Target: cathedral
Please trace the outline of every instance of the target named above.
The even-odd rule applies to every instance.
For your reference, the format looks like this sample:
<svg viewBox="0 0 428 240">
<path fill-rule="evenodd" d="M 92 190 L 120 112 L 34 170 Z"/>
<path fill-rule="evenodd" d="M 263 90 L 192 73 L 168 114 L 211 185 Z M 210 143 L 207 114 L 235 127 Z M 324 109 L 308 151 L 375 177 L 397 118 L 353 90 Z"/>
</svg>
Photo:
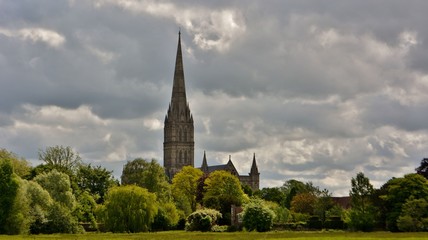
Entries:
<svg viewBox="0 0 428 240">
<path fill-rule="evenodd" d="M 164 123 L 164 148 L 163 146 L 165 172 L 170 179 L 185 166 L 190 166 L 194 167 L 194 123 L 193 119 L 186 96 L 185 82 L 181 46 L 181 36 L 179 31 L 175 68 L 173 82 L 171 101 L 168 108 Z M 247 185 L 254 190 L 259 190 L 259 174 L 256 162 L 255 154 L 254 154 L 249 175 L 239 175 L 229 156 L 229 161 L 225 165 L 208 166 L 205 151 L 204 154 L 201 169 L 206 175 L 217 170 L 226 170 L 238 177 L 242 184 Z"/>
</svg>

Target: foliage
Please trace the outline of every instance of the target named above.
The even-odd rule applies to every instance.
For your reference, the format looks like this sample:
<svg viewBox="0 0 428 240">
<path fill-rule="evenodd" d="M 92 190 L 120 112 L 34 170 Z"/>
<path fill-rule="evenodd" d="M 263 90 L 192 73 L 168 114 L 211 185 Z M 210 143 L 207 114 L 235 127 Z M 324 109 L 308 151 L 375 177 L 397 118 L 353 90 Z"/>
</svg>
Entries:
<svg viewBox="0 0 428 240">
<path fill-rule="evenodd" d="M 58 171 L 55 169 L 50 172 L 38 175 L 34 180 L 36 182 L 46 190 L 48 191 L 53 200 L 61 204 L 65 207 L 71 211 L 73 211 L 76 206 L 76 200 L 71 188 L 70 180 L 68 175 L 64 173 Z"/>
<path fill-rule="evenodd" d="M 151 226 L 158 211 L 158 206 L 156 200 L 156 195 L 147 191 L 148 190 L 134 185 L 128 185 L 126 186 L 120 186 L 111 188 L 106 197 L 105 204 L 101 212 L 105 227 L 108 231 L 117 232 L 140 232 L 149 231 Z"/>
<path fill-rule="evenodd" d="M 428 158 L 424 158 L 424 160 L 423 158 L 419 167 L 414 170 L 416 170 L 417 174 L 419 174 L 423 176 L 427 179 L 428 179 Z"/>
<path fill-rule="evenodd" d="M 12 205 L 10 206 L 11 210 L 7 219 L 5 228 L 7 234 L 28 234 L 29 232 L 31 222 L 30 211 L 30 207 L 29 200 L 26 195 L 26 189 L 27 185 L 24 183 L 27 181 L 18 178 L 19 186 L 18 190 Z"/>
<path fill-rule="evenodd" d="M 325 189 L 319 193 L 319 195 L 316 200 L 313 207 L 314 209 L 314 214 L 318 216 L 321 222 L 323 223 L 326 221 L 327 215 L 329 210 L 335 206 L 335 205 L 331 197 L 331 195 L 327 189 Z"/>
<path fill-rule="evenodd" d="M 37 182 L 31 181 L 26 181 L 27 198 L 29 199 L 30 203 L 31 224 L 30 229 L 30 233 L 34 234 L 38 234 L 43 232 L 44 226 L 48 223 L 49 219 L 49 211 L 53 203 L 53 201 L 50 196 L 49 192 L 42 188 Z"/>
<path fill-rule="evenodd" d="M 123 185 L 136 184 L 136 185 L 147 189 L 150 193 L 155 193 L 160 203 L 161 202 L 170 202 L 171 198 L 171 194 L 170 185 L 167 179 L 164 168 L 159 165 L 156 160 L 153 159 L 149 162 L 141 158 L 137 158 L 132 161 L 128 161 L 125 165 L 122 172 L 121 181 Z"/>
<path fill-rule="evenodd" d="M 222 214 L 218 211 L 214 209 L 202 209 L 194 212 L 187 217 L 186 222 L 186 231 L 210 231 L 212 227 L 216 224 L 218 219 L 222 218 Z"/>
<path fill-rule="evenodd" d="M 6 159 L 10 160 L 13 167 L 13 170 L 15 174 L 22 178 L 25 178 L 29 176 L 31 169 L 30 163 L 24 159 L 19 157 L 15 154 L 6 150 L 7 149 L 0 149 L 0 161 L 5 161 Z"/>
<path fill-rule="evenodd" d="M 48 173 L 43 173 L 34 178 L 34 181 L 38 183 L 44 189 L 48 192 L 53 201 L 53 202 L 48 211 L 48 221 L 38 230 L 44 233 L 74 233 L 81 232 L 82 228 L 78 224 L 77 218 L 71 214 L 77 208 L 77 202 L 72 190 L 69 177 L 67 174 L 58 171 L 55 169 Z"/>
<path fill-rule="evenodd" d="M 263 232 L 268 231 L 272 228 L 274 217 L 275 219 L 275 214 L 272 210 L 265 206 L 265 201 L 258 199 L 253 199 L 245 205 L 242 215 L 243 222 L 243 226 L 249 231 L 255 230 L 259 232 Z"/>
<path fill-rule="evenodd" d="M 291 203 L 291 210 L 295 212 L 307 214 L 312 215 L 314 211 L 314 206 L 317 199 L 315 195 L 312 193 L 306 192 L 304 193 L 300 193 L 294 196 Z"/>
<path fill-rule="evenodd" d="M 169 230 L 171 229 L 178 224 L 179 218 L 179 213 L 174 204 L 174 203 L 169 202 L 171 203 L 166 203 L 159 206 L 158 213 L 157 213 L 151 226 L 152 231 L 153 230 Z"/>
<path fill-rule="evenodd" d="M 19 177 L 13 173 L 13 167 L 10 159 L 7 158 L 0 161 L 0 221 L 0 233 L 10 233 L 7 223 L 12 211 L 11 207 L 14 203 L 19 189 Z"/>
<path fill-rule="evenodd" d="M 104 168 L 100 166 L 94 167 L 90 164 L 86 165 L 87 164 L 83 164 L 79 166 L 77 173 L 77 185 L 81 191 L 87 190 L 95 198 L 97 203 L 103 203 L 106 192 L 107 193 L 108 189 L 112 187 L 117 185 L 117 183 L 114 179 L 111 171 L 109 171 Z"/>
<path fill-rule="evenodd" d="M 58 146 L 48 147 L 44 150 L 39 150 L 39 160 L 43 161 L 46 165 L 51 167 L 60 171 L 70 171 L 72 172 L 77 169 L 77 168 L 81 162 L 81 159 L 78 153 L 73 150 L 70 146 L 65 146 Z"/>
<path fill-rule="evenodd" d="M 203 199 L 205 207 L 212 208 L 219 210 L 223 215 L 224 223 L 228 224 L 230 220 L 230 211 L 231 205 L 240 205 L 249 198 L 244 194 L 241 185 L 237 177 L 226 171 L 213 171 L 205 181 L 206 186 L 205 187 L 206 192 Z"/>
<path fill-rule="evenodd" d="M 352 185 L 350 193 L 351 200 L 351 204 L 352 208 L 349 213 L 349 225 L 353 230 L 370 231 L 373 229 L 376 222 L 376 210 L 371 200 L 371 198 L 374 192 L 374 189 L 369 180 L 364 174 L 360 172 L 356 177 L 351 179 L 351 185 Z"/>
<path fill-rule="evenodd" d="M 254 194 L 263 199 L 267 201 L 275 202 L 281 205 L 284 204 L 286 197 L 285 193 L 278 187 L 274 187 L 272 188 L 264 188 L 259 191 L 258 191 Z"/>
<path fill-rule="evenodd" d="M 316 196 L 319 191 L 318 187 L 316 187 L 311 183 L 313 182 L 304 183 L 297 180 L 292 179 L 287 181 L 286 181 L 281 188 L 285 195 L 286 196 L 284 202 L 285 207 L 290 208 L 291 208 L 291 202 L 295 195 L 299 194 L 300 193 L 311 193 Z"/>
<path fill-rule="evenodd" d="M 381 196 L 385 201 L 386 209 L 386 218 L 387 228 L 391 231 L 398 231 L 397 221 L 402 211 L 402 207 L 411 196 L 414 199 L 426 199 L 428 195 L 428 184 L 426 179 L 422 176 L 418 174 L 409 174 L 401 178 L 394 178 L 388 181 L 385 185 L 386 186 L 385 195 Z"/>
<path fill-rule="evenodd" d="M 397 221 L 397 226 L 400 231 L 409 231 L 413 232 L 420 231 L 428 231 L 428 204 L 427 200 L 423 199 L 415 199 L 411 196 L 402 207 L 402 211 Z"/>
<path fill-rule="evenodd" d="M 288 209 L 283 206 L 282 206 L 275 202 L 267 201 L 266 201 L 262 199 L 264 203 L 264 206 L 268 207 L 270 209 L 275 213 L 274 224 L 279 224 L 288 222 L 291 218 L 291 213 Z M 255 198 L 259 198 L 257 197 L 252 197 Z"/>
<path fill-rule="evenodd" d="M 98 229 L 97 224 L 97 222 L 95 216 L 95 212 L 97 205 L 96 201 L 94 199 L 90 193 L 86 191 L 82 191 L 77 197 L 77 206 L 75 210 L 74 211 L 74 215 L 77 216 L 78 221 L 81 222 L 86 223 L 90 223 L 92 229 Z"/>
<path fill-rule="evenodd" d="M 187 215 L 196 210 L 196 200 L 198 181 L 202 176 L 203 172 L 199 169 L 194 168 L 190 166 L 184 166 L 181 171 L 176 174 L 172 180 L 172 190 L 175 202 L 181 202 L 181 203 L 185 202 L 190 204 L 190 209 L 183 206 L 185 204 L 180 204 L 184 207 L 181 208 Z"/>
</svg>

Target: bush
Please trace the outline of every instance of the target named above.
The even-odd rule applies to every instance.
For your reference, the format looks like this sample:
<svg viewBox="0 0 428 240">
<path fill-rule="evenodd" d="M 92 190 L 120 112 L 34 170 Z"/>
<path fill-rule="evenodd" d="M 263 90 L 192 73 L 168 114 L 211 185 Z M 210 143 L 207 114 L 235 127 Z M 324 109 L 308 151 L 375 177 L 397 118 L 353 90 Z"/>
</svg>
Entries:
<svg viewBox="0 0 428 240">
<path fill-rule="evenodd" d="M 222 218 L 222 214 L 218 211 L 213 209 L 202 209 L 194 212 L 187 217 L 186 228 L 185 226 L 186 231 L 211 231 L 212 226 L 214 226 L 218 219 Z"/>
<path fill-rule="evenodd" d="M 317 230 L 321 230 L 323 228 L 321 220 L 318 219 L 320 218 L 316 216 L 312 216 L 307 222 L 307 228 Z"/>
<path fill-rule="evenodd" d="M 273 222 L 275 215 L 273 211 L 265 206 L 263 200 L 253 199 L 252 201 L 244 206 L 244 210 L 242 214 L 243 218 L 243 226 L 249 231 L 255 230 L 259 232 L 263 232 L 268 231 L 272 228 Z"/>
</svg>

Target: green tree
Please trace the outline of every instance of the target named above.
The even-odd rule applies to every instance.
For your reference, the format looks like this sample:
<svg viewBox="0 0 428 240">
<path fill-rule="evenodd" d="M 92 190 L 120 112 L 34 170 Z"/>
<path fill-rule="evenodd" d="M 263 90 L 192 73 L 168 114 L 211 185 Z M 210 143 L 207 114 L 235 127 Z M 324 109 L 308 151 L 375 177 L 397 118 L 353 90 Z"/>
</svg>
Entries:
<svg viewBox="0 0 428 240">
<path fill-rule="evenodd" d="M 425 199 L 415 199 L 411 197 L 403 204 L 401 213 L 397 221 L 397 226 L 400 231 L 408 231 L 412 232 L 423 231 L 428 231 L 428 201 Z"/>
<path fill-rule="evenodd" d="M 10 159 L 3 159 L 0 162 L 0 222 L 0 234 L 10 233 L 8 228 L 8 220 L 11 214 L 12 210 L 11 205 L 12 207 L 14 203 L 19 189 L 19 177 L 13 173 L 13 167 Z"/>
<path fill-rule="evenodd" d="M 218 211 L 214 209 L 201 209 L 194 212 L 187 217 L 186 222 L 186 231 L 210 231 L 214 225 L 218 222 L 218 220 L 222 218 L 222 214 Z"/>
<path fill-rule="evenodd" d="M 136 185 L 145 188 L 150 192 L 156 194 L 158 201 L 163 202 L 170 202 L 171 198 L 171 191 L 164 168 L 159 165 L 156 160 L 153 159 L 149 162 L 141 158 L 137 158 L 132 161 L 128 161 L 125 165 L 122 172 L 121 181 L 123 185 L 135 184 Z"/>
<path fill-rule="evenodd" d="M 53 200 L 59 203 L 71 211 L 75 210 L 76 204 L 76 200 L 73 194 L 70 182 L 69 176 L 65 173 L 59 172 L 56 170 L 52 170 L 51 172 L 38 175 L 34 180 L 36 182 L 46 190 L 48 191 L 50 195 Z"/>
<path fill-rule="evenodd" d="M 39 150 L 39 160 L 43 161 L 48 167 L 54 168 L 60 171 L 70 172 L 74 172 L 81 163 L 82 162 L 81 158 L 78 153 L 73 150 L 70 146 L 58 146 L 48 147 L 44 150 Z"/>
<path fill-rule="evenodd" d="M 181 171 L 176 174 L 172 180 L 172 190 L 174 198 L 176 202 L 182 202 L 182 201 L 190 203 L 190 212 L 186 211 L 186 209 L 182 209 L 185 213 L 187 215 L 196 210 L 196 199 L 198 183 L 198 180 L 202 177 L 203 173 L 200 169 L 197 169 L 190 166 L 184 166 Z"/>
<path fill-rule="evenodd" d="M 292 179 L 287 181 L 286 181 L 281 188 L 285 195 L 284 205 L 288 208 L 291 208 L 291 202 L 296 195 L 302 193 L 311 193 L 315 195 L 317 195 L 319 191 L 318 187 L 316 187 L 311 183 L 313 182 L 304 183 L 300 181 Z"/>
<path fill-rule="evenodd" d="M 408 174 L 401 178 L 394 178 L 390 180 L 385 184 L 386 188 L 386 195 L 380 197 L 385 200 L 386 210 L 386 224 L 387 228 L 391 231 L 398 231 L 397 221 L 402 211 L 402 207 L 411 196 L 414 199 L 427 199 L 428 193 L 428 184 L 427 180 L 421 175 L 413 173 L 415 174 Z"/>
<path fill-rule="evenodd" d="M 275 202 L 279 204 L 279 205 L 283 205 L 285 202 L 286 196 L 283 190 L 280 189 L 282 188 L 277 187 L 273 187 L 271 188 L 264 188 L 259 191 L 256 192 L 255 195 L 263 199 L 263 200 Z"/>
<path fill-rule="evenodd" d="M 154 221 L 151 226 L 152 231 L 153 230 L 169 230 L 176 226 L 179 220 L 179 213 L 176 207 L 173 202 L 167 202 L 169 203 L 164 203 L 159 206 L 157 215 L 155 216 Z"/>
<path fill-rule="evenodd" d="M 77 174 L 77 185 L 81 191 L 88 191 L 94 198 L 98 204 L 103 203 L 104 201 L 104 197 L 108 190 L 110 188 L 118 185 L 113 176 L 111 171 L 109 171 L 104 168 L 100 166 L 93 167 L 91 164 L 81 164 L 78 169 Z"/>
<path fill-rule="evenodd" d="M 30 229 L 31 220 L 29 199 L 27 198 L 26 193 L 27 189 L 26 181 L 18 178 L 19 186 L 18 190 L 12 205 L 9 206 L 11 210 L 5 226 L 7 234 L 28 234 Z"/>
<path fill-rule="evenodd" d="M 222 223 L 230 224 L 230 213 L 231 205 L 240 205 L 249 198 L 244 194 L 241 185 L 237 177 L 226 171 L 213 171 L 205 181 L 205 194 L 203 200 L 205 207 L 217 209 L 222 213 L 224 222 Z"/>
<path fill-rule="evenodd" d="M 45 233 L 77 233 L 83 231 L 79 225 L 76 216 L 72 215 L 77 206 L 77 202 L 72 190 L 69 177 L 67 174 L 58 171 L 55 169 L 48 173 L 43 173 L 34 178 L 34 181 L 38 183 L 41 187 L 47 191 L 53 200 L 53 202 L 48 211 L 48 221 L 41 227 L 40 232 Z"/>
<path fill-rule="evenodd" d="M 156 199 L 156 195 L 147 191 L 147 189 L 132 185 L 125 186 L 112 187 L 107 194 L 105 204 L 102 211 L 102 218 L 104 221 L 105 226 L 108 231 L 117 232 L 133 232 L 131 233 L 149 231 L 151 226 L 158 211 L 158 205 Z"/>
<path fill-rule="evenodd" d="M 29 162 L 22 158 L 20 158 L 15 154 L 6 150 L 7 149 L 0 149 L 0 161 L 4 161 L 8 158 L 10 160 L 13 167 L 13 170 L 15 174 L 22 178 L 27 178 L 29 175 L 32 168 L 31 167 Z"/>
<path fill-rule="evenodd" d="M 369 180 L 364 174 L 360 172 L 356 177 L 351 179 L 351 185 L 352 185 L 350 193 L 351 201 L 350 220 L 349 224 L 354 230 L 371 231 L 375 225 L 376 219 L 376 211 L 373 205 L 372 200 L 372 196 L 374 193 L 374 189 Z"/>
<path fill-rule="evenodd" d="M 26 181 L 27 198 L 30 202 L 30 211 L 31 217 L 30 234 L 36 234 L 43 233 L 43 230 L 47 224 L 49 220 L 49 212 L 53 204 L 53 200 L 50 196 L 49 192 L 42 188 L 37 182 L 33 181 Z"/>
<path fill-rule="evenodd" d="M 321 191 L 315 202 L 314 207 L 314 214 L 318 216 L 322 223 L 324 224 L 326 220 L 328 212 L 333 208 L 335 204 L 334 203 L 332 199 L 331 195 L 327 189 L 323 189 L 325 190 Z"/>
<path fill-rule="evenodd" d="M 268 208 L 263 200 L 257 199 L 252 199 L 249 203 L 245 204 L 244 209 L 242 215 L 243 226 L 244 226 L 246 230 L 251 231 L 255 230 L 261 232 L 269 231 L 272 227 L 275 216 L 275 214 L 272 210 Z"/>
</svg>

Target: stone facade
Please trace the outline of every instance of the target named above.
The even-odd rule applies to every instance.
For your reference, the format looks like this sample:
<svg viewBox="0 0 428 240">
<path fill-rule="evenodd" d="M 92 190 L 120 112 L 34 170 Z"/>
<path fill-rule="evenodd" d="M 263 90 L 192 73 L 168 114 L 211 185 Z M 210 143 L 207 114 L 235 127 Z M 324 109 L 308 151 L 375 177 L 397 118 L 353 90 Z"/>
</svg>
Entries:
<svg viewBox="0 0 428 240">
<path fill-rule="evenodd" d="M 221 170 L 227 171 L 236 176 L 240 181 L 243 185 L 247 185 L 253 190 L 259 190 L 259 180 L 260 175 L 256 162 L 255 153 L 254 155 L 252 164 L 249 175 L 239 175 L 239 174 L 234 165 L 232 161 L 230 155 L 229 157 L 229 161 L 225 164 L 222 165 L 208 166 L 206 157 L 206 153 L 204 151 L 204 155 L 201 168 L 200 169 L 206 174 L 208 174 L 214 171 Z"/>
<path fill-rule="evenodd" d="M 164 122 L 164 167 L 167 175 L 170 179 L 185 166 L 194 166 L 194 129 L 193 118 L 186 97 L 185 83 L 181 47 L 181 39 L 179 34 L 175 68 L 171 101 Z"/>
<path fill-rule="evenodd" d="M 164 166 L 166 174 L 170 180 L 185 166 L 190 166 L 194 167 L 194 126 L 193 117 L 190 111 L 189 105 L 186 98 L 185 82 L 183 66 L 181 46 L 181 38 L 179 33 L 178 43 L 172 93 L 171 100 L 164 122 L 164 142 L 163 146 L 164 158 Z M 208 166 L 205 153 L 201 169 L 206 175 L 216 170 L 225 170 L 230 172 L 234 175 L 238 177 L 241 183 L 248 185 L 254 190 L 259 189 L 259 174 L 254 155 L 251 169 L 249 175 L 239 175 L 230 158 L 226 165 Z"/>
</svg>

